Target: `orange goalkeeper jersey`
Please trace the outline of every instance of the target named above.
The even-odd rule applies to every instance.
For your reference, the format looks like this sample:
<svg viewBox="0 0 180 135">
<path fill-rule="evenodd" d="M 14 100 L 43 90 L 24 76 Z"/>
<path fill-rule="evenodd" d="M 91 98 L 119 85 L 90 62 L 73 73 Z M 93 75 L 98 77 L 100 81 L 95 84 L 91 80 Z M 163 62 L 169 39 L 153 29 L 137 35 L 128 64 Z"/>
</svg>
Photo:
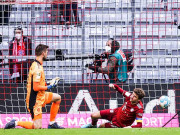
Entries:
<svg viewBox="0 0 180 135">
<path fill-rule="evenodd" d="M 35 60 L 32 64 L 30 68 L 27 82 L 27 95 L 26 100 L 27 108 L 29 109 L 33 109 L 35 105 L 36 106 L 42 106 L 43 102 L 44 104 L 45 98 L 45 90 L 35 91 L 33 88 L 33 82 L 39 82 L 39 85 L 44 86 L 46 85 L 45 80 L 45 76 L 44 72 L 43 67 L 39 61 Z"/>
</svg>

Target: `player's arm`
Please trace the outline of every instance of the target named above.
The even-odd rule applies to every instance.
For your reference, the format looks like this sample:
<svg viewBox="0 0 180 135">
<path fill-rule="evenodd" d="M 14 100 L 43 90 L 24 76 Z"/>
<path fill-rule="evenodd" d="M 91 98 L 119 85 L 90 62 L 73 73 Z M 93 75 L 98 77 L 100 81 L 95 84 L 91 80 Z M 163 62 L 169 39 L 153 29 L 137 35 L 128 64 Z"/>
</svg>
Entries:
<svg viewBox="0 0 180 135">
<path fill-rule="evenodd" d="M 47 86 L 44 86 L 40 85 L 41 71 L 37 69 L 36 70 L 33 75 L 33 90 L 36 91 L 42 91 L 47 90 Z"/>
<path fill-rule="evenodd" d="M 137 118 L 139 119 L 136 119 L 137 124 L 136 125 L 124 127 L 125 128 L 142 128 L 142 118 Z"/>
<path fill-rule="evenodd" d="M 37 68 L 32 69 L 34 70 L 33 75 L 33 90 L 36 91 L 44 91 L 48 89 L 50 89 L 54 86 L 49 85 L 47 86 L 40 85 L 40 81 L 42 73 L 40 72 L 42 71 Z"/>
<path fill-rule="evenodd" d="M 42 91 L 51 89 L 55 87 L 56 87 L 57 84 L 56 84 L 50 85 L 52 84 L 48 85 L 45 83 L 45 86 L 40 85 L 39 82 L 33 82 L 33 87 L 34 91 Z"/>
<path fill-rule="evenodd" d="M 38 83 L 40 82 L 33 82 L 33 87 L 34 91 L 43 91 L 48 89 L 47 86 L 43 86 Z"/>
<path fill-rule="evenodd" d="M 137 124 L 130 127 L 134 128 L 142 128 L 142 118 L 140 119 L 136 119 L 137 123 Z M 138 121 L 139 121 L 139 122 L 138 123 Z"/>
<path fill-rule="evenodd" d="M 143 110 L 139 111 L 136 115 L 136 122 L 137 124 L 136 125 L 124 127 L 125 128 L 142 128 L 142 120 Z"/>
<path fill-rule="evenodd" d="M 142 119 L 143 113 L 143 109 L 141 109 L 137 111 L 136 114 L 136 122 L 137 124 L 130 127 L 134 128 L 142 128 Z"/>
<path fill-rule="evenodd" d="M 121 88 L 116 84 L 109 84 L 109 87 L 115 89 L 125 97 L 129 97 L 130 95 L 130 93 L 126 91 Z"/>
</svg>

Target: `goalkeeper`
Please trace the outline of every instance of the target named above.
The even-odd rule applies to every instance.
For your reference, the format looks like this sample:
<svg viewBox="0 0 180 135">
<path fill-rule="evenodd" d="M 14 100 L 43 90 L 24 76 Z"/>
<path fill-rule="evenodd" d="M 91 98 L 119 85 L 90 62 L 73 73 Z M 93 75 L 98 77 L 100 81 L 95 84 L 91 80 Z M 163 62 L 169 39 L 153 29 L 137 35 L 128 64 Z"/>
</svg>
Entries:
<svg viewBox="0 0 180 135">
<path fill-rule="evenodd" d="M 42 128 L 42 107 L 43 107 L 47 104 L 51 103 L 52 102 L 50 113 L 50 122 L 48 126 L 48 128 L 61 129 L 63 129 L 63 127 L 61 127 L 55 122 L 55 118 L 57 114 L 59 109 L 59 105 L 61 101 L 61 96 L 58 94 L 50 92 L 46 92 L 46 90 L 49 90 L 55 87 L 56 87 L 57 84 L 59 80 L 59 78 L 57 77 L 50 81 L 50 85 L 47 85 L 45 81 L 45 76 L 43 68 L 43 62 L 47 57 L 48 50 L 48 46 L 41 44 L 37 46 L 35 50 L 36 58 L 34 62 L 32 64 L 30 68 L 29 73 L 27 85 L 27 92 L 26 101 L 27 109 L 31 115 L 33 122 L 17 121 L 13 119 L 8 123 L 6 124 L 5 129 L 16 128 L 14 127 L 19 126 L 28 129 L 38 129 Z"/>
</svg>

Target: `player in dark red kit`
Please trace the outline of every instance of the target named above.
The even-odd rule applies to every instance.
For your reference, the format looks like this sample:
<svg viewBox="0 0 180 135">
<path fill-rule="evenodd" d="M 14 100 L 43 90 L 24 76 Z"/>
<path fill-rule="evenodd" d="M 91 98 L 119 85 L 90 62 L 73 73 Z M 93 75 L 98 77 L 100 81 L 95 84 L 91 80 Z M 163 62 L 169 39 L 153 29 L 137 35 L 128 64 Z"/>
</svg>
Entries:
<svg viewBox="0 0 180 135">
<path fill-rule="evenodd" d="M 141 101 L 141 99 L 145 96 L 145 92 L 140 88 L 135 88 L 132 94 L 124 90 L 117 85 L 115 84 L 109 84 L 109 87 L 115 89 L 119 92 L 125 97 L 125 101 L 123 105 L 121 107 L 114 109 L 112 109 L 102 110 L 91 114 L 92 122 L 91 124 L 84 125 L 80 128 L 96 128 L 98 119 L 106 119 L 111 122 L 104 123 L 99 126 L 99 128 L 142 128 L 142 123 L 143 109 L 144 111 L 143 105 Z M 133 126 L 131 126 L 136 119 L 137 124 Z"/>
</svg>

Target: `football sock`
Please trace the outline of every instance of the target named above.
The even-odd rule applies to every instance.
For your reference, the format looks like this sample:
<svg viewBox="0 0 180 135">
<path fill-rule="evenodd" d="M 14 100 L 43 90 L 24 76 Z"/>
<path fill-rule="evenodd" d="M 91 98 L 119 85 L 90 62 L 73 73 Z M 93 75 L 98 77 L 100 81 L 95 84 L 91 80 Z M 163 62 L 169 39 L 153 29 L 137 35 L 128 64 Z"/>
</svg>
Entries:
<svg viewBox="0 0 180 135">
<path fill-rule="evenodd" d="M 53 102 L 51 106 L 50 115 L 50 122 L 56 121 L 55 120 L 55 118 L 58 112 L 59 108 L 60 101 L 56 101 L 58 102 Z"/>
<path fill-rule="evenodd" d="M 17 121 L 17 126 L 20 126 L 27 129 L 34 129 L 33 122 L 23 121 L 19 121 L 18 123 Z"/>
</svg>

